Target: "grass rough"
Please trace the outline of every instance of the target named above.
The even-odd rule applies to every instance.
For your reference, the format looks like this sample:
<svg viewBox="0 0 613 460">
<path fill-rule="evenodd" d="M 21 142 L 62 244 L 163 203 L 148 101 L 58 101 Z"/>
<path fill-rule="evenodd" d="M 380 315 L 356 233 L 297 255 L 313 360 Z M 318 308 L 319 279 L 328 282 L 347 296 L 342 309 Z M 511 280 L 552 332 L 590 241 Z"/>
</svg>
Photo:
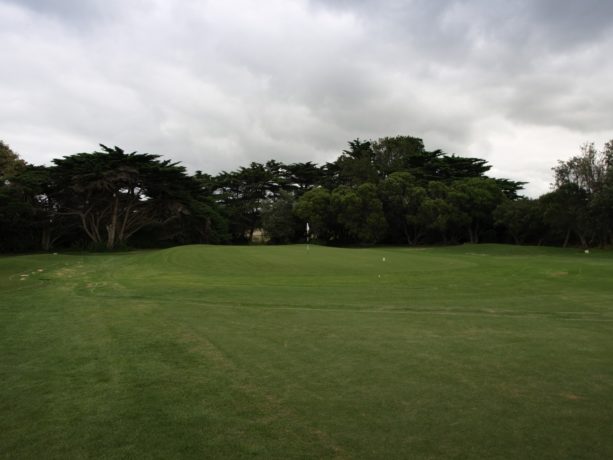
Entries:
<svg viewBox="0 0 613 460">
<path fill-rule="evenodd" d="M 455 458 L 504 459 L 613 458 L 613 254 L 608 252 L 488 245 L 414 249 L 404 248 L 345 249 L 298 245 L 275 247 L 188 246 L 122 254 L 67 254 L 0 257 L 0 456 L 7 458 Z"/>
</svg>

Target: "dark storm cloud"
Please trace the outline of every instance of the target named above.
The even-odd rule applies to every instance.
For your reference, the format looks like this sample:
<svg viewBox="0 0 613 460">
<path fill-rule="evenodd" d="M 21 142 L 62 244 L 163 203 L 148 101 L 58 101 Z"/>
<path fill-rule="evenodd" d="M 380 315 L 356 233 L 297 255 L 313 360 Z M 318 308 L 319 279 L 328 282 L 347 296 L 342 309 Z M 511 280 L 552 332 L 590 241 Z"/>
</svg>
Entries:
<svg viewBox="0 0 613 460">
<path fill-rule="evenodd" d="M 490 159 L 496 174 L 532 181 L 530 193 L 545 192 L 554 161 L 575 153 L 579 144 L 587 140 L 601 142 L 612 136 L 609 120 L 613 119 L 613 99 L 608 89 L 613 73 L 611 64 L 613 1 L 538 1 L 314 0 L 221 1 L 109 0 L 0 0 L 0 49 L 7 72 L 0 73 L 0 136 L 33 162 L 47 161 L 52 157 L 95 148 L 101 142 L 167 155 L 185 162 L 190 168 L 214 172 L 273 157 L 282 161 L 331 160 L 350 139 L 406 134 L 423 137 L 428 147 Z"/>
</svg>

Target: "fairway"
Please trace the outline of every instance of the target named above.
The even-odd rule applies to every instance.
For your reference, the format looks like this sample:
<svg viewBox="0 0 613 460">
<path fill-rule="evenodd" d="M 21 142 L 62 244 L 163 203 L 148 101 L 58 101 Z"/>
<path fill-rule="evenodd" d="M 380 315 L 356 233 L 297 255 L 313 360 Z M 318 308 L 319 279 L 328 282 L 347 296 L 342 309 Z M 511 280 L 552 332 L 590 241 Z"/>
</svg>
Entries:
<svg viewBox="0 0 613 460">
<path fill-rule="evenodd" d="M 0 458 L 412 458 L 538 459 L 583 458 L 613 459 L 613 252 L 489 245 L 413 249 L 400 247 L 347 249 L 313 246 L 201 246 L 112 254 L 49 254 L 0 257 Z"/>
</svg>

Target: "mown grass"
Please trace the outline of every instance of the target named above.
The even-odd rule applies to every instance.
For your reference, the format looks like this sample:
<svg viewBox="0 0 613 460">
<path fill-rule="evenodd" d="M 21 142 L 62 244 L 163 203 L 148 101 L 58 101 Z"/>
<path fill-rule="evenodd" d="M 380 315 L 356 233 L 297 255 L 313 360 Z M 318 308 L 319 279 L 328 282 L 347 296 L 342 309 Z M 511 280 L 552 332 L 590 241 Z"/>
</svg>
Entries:
<svg viewBox="0 0 613 460">
<path fill-rule="evenodd" d="M 107 255 L 91 254 L 32 255 L 0 258 L 0 453 L 3 458 L 482 458 L 613 458 L 613 253 L 556 249 L 481 245 L 422 249 L 393 248 L 343 249 L 310 246 L 258 247 L 185 246 L 166 250 Z"/>
</svg>

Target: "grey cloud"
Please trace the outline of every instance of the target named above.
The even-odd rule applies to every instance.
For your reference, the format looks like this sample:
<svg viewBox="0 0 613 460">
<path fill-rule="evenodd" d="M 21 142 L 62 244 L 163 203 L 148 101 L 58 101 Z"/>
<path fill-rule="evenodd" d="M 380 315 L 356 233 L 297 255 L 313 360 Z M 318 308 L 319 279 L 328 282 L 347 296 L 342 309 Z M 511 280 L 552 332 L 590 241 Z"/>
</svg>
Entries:
<svg viewBox="0 0 613 460">
<path fill-rule="evenodd" d="M 349 11 L 362 16 L 366 22 L 373 24 L 382 23 L 391 26 L 391 30 L 404 30 L 409 33 L 414 30 L 421 32 L 430 31 L 430 35 L 445 34 L 456 20 L 468 28 L 477 28 L 485 35 L 491 37 L 502 36 L 508 38 L 513 34 L 529 31 L 541 31 L 545 36 L 549 35 L 558 45 L 596 38 L 613 25 L 613 4 L 608 0 L 470 0 L 390 0 L 383 2 L 376 0 L 311 0 L 312 5 L 344 11 Z M 517 34 L 515 38 L 523 38 Z"/>
<path fill-rule="evenodd" d="M 127 1 L 105 0 L 0 0 L 0 3 L 12 4 L 18 7 L 28 10 L 37 15 L 49 17 L 69 27 L 83 31 L 89 30 L 97 25 L 102 26 L 125 15 L 128 11 L 145 11 L 149 8 L 155 6 L 155 2 L 151 0 L 131 0 Z"/>
<path fill-rule="evenodd" d="M 603 141 L 613 114 L 608 82 L 613 78 L 613 66 L 607 62 L 613 46 L 610 32 L 613 4 L 603 1 L 578 2 L 545 0 L 499 1 L 422 0 L 296 1 L 271 0 L 256 5 L 246 0 L 121 1 L 0 0 L 0 51 L 9 72 L 0 73 L 0 136 L 33 162 L 49 160 L 53 156 L 94 149 L 101 142 L 170 156 L 195 169 L 213 172 L 272 157 L 285 161 L 330 161 L 351 139 L 407 134 L 423 137 L 427 146 L 461 154 L 486 157 L 494 163 L 496 173 L 514 178 L 528 171 L 541 192 L 555 160 L 564 155 L 560 138 L 568 144 L 568 156 L 585 140 Z M 556 147 L 535 161 L 535 149 L 549 146 L 556 137 Z"/>
<path fill-rule="evenodd" d="M 43 14 L 49 14 L 65 18 L 78 17 L 83 18 L 98 15 L 104 8 L 104 1 L 100 0 L 84 0 L 75 2 L 70 0 L 4 0 L 8 3 L 12 3 L 18 6 L 24 7 Z"/>
<path fill-rule="evenodd" d="M 566 0 L 562 1 L 556 0 L 541 0 L 531 3 L 537 24 L 543 27 L 546 33 L 555 39 L 556 43 L 560 45 L 576 44 L 601 38 L 603 33 L 610 31 L 613 25 L 613 3 L 608 0 L 584 0 L 580 1 Z"/>
<path fill-rule="evenodd" d="M 531 77 L 519 83 L 514 97 L 509 101 L 507 115 L 511 118 L 525 123 L 558 126 L 564 127 L 570 130 L 585 131 L 610 129 L 610 119 L 613 97 L 607 91 L 603 81 L 594 81 L 594 87 L 590 86 L 591 79 L 587 75 L 584 83 L 578 83 L 571 77 L 549 75 L 544 77 Z"/>
</svg>

